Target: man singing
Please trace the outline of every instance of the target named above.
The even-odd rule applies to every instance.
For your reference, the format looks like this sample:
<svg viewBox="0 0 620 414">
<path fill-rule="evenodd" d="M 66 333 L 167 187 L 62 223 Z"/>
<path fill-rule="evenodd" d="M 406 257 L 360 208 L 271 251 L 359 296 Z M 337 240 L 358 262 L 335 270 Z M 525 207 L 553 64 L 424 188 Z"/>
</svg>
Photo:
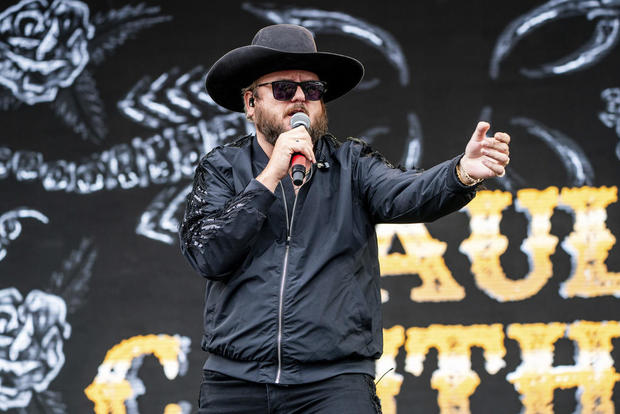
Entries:
<svg viewBox="0 0 620 414">
<path fill-rule="evenodd" d="M 487 138 L 488 123 L 479 123 L 463 154 L 421 173 L 393 168 L 382 156 L 359 140 L 341 142 L 329 134 L 325 103 L 344 95 L 358 84 L 365 72 L 361 63 L 351 57 L 317 51 L 311 32 L 301 26 L 281 24 L 261 28 L 250 45 L 234 49 L 215 62 L 206 78 L 206 89 L 215 102 L 232 111 L 245 112 L 257 132 L 208 153 L 199 163 L 180 232 L 182 251 L 194 268 L 206 278 L 203 349 L 209 353 L 203 372 L 199 413 L 338 413 L 373 414 L 381 411 L 374 385 L 374 363 L 382 352 L 382 328 L 379 268 L 375 224 L 431 221 L 461 208 L 473 198 L 479 181 L 502 175 L 509 160 L 509 136 L 503 132 Z M 305 168 L 295 185 L 291 177 L 291 158 L 295 154 Z M 309 125 L 291 125 L 292 116 L 301 113 L 309 117 Z"/>
</svg>

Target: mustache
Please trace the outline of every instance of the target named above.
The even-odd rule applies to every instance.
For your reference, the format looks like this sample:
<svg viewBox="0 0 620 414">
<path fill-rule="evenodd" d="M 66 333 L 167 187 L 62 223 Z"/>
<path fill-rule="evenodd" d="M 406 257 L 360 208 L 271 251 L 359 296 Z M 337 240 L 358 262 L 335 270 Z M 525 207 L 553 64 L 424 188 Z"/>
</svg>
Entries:
<svg viewBox="0 0 620 414">
<path fill-rule="evenodd" d="M 293 104 L 293 106 L 289 107 L 286 112 L 287 115 L 291 115 L 296 112 L 300 112 L 300 111 L 306 114 L 307 115 L 309 115 L 308 111 L 303 103 L 296 103 L 298 104 Z"/>
</svg>

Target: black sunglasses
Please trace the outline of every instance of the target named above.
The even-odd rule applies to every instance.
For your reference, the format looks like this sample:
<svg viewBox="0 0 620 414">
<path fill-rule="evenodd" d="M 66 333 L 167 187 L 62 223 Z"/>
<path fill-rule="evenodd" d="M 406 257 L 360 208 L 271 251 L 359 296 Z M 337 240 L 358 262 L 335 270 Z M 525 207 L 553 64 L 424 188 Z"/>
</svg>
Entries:
<svg viewBox="0 0 620 414">
<path fill-rule="evenodd" d="M 281 80 L 259 84 L 256 87 L 271 85 L 274 99 L 281 101 L 286 101 L 290 100 L 295 96 L 298 86 L 300 86 L 305 96 L 306 100 L 315 101 L 320 100 L 327 90 L 327 82 L 317 80 L 315 81 L 306 81 L 298 82 L 287 80 Z"/>
</svg>

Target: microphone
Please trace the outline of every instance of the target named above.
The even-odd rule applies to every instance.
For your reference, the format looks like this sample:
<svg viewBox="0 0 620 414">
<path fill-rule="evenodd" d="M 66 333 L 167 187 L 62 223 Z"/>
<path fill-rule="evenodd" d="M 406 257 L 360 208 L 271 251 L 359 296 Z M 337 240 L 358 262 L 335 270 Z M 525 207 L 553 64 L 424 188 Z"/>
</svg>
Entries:
<svg viewBox="0 0 620 414">
<path fill-rule="evenodd" d="M 303 182 L 306 173 L 305 164 L 306 158 L 303 154 L 299 153 L 294 153 L 291 158 L 292 172 L 292 178 L 294 186 L 301 186 Z M 310 126 L 310 118 L 305 113 L 301 112 L 296 112 L 291 118 L 290 123 L 292 129 L 300 126 L 304 126 L 309 132 Z"/>
</svg>

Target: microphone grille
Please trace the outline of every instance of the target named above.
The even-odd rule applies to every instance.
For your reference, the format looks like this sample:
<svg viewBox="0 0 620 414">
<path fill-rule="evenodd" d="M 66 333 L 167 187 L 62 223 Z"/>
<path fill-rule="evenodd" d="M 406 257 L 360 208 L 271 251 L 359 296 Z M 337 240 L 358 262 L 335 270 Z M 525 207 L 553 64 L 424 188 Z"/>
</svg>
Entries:
<svg viewBox="0 0 620 414">
<path fill-rule="evenodd" d="M 308 131 L 310 128 L 310 118 L 305 113 L 301 112 L 296 112 L 291 118 L 290 123 L 292 128 L 295 128 L 301 125 L 303 125 Z"/>
</svg>

